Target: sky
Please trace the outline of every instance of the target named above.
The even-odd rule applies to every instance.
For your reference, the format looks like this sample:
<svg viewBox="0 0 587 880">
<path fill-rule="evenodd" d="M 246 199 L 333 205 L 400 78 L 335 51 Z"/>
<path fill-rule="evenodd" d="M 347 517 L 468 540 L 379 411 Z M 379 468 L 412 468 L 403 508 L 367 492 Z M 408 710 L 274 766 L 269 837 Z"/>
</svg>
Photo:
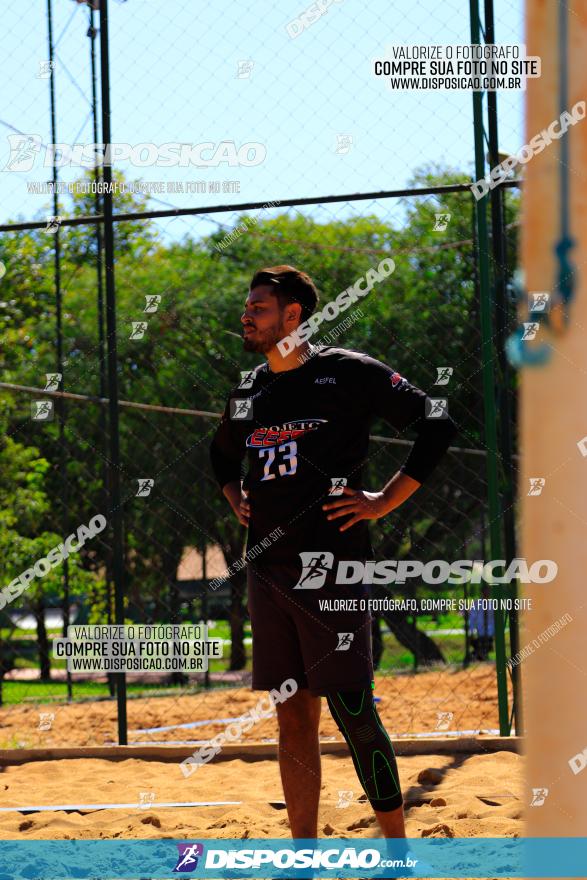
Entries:
<svg viewBox="0 0 587 880">
<path fill-rule="evenodd" d="M 176 143 L 216 145 L 202 155 L 211 157 L 221 142 L 234 142 L 234 162 L 247 155 L 253 164 L 175 167 L 135 166 L 124 160 L 114 164 L 128 179 L 162 183 L 166 192 L 156 194 L 152 208 L 217 205 L 397 189 L 406 186 L 415 169 L 433 163 L 473 172 L 472 96 L 470 92 L 393 92 L 373 74 L 373 60 L 384 56 L 389 44 L 436 45 L 469 43 L 469 0 L 333 0 L 319 18 L 304 27 L 300 18 L 310 5 L 306 0 L 229 0 L 215 5 L 195 0 L 109 0 L 112 141 L 131 145 Z M 51 168 L 44 166 L 45 151 L 41 147 L 30 171 L 6 171 L 10 153 L 7 137 L 18 132 L 37 135 L 44 145 L 51 142 L 48 80 L 40 76 L 40 65 L 48 59 L 46 0 L 22 0 L 3 9 L 4 50 L 0 66 L 4 87 L 0 102 L 0 222 L 46 216 L 49 195 L 30 191 L 31 185 L 51 179 Z M 53 0 L 58 143 L 92 143 L 90 58 L 87 7 L 68 0 Z M 512 152 L 524 144 L 523 92 L 498 92 L 500 148 Z M 520 0 L 495 0 L 496 42 L 523 43 L 523 6 Z M 233 216 L 225 213 L 201 219 L 163 220 L 158 226 L 169 239 L 211 231 L 219 223 L 230 229 Z M 80 176 L 80 168 L 61 168 L 60 179 L 70 182 Z M 236 181 L 241 192 L 223 192 L 223 185 Z M 69 199 L 62 195 L 60 213 L 67 217 Z M 180 185 L 195 191 L 175 192 Z"/>
</svg>

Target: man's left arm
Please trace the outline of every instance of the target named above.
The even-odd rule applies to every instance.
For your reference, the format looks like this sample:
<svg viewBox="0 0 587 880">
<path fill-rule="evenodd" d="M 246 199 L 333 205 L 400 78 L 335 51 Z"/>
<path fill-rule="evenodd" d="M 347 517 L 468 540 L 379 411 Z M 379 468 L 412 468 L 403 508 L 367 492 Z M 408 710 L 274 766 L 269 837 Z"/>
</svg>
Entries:
<svg viewBox="0 0 587 880">
<path fill-rule="evenodd" d="M 338 500 L 324 505 L 323 509 L 328 512 L 327 519 L 335 519 L 351 515 L 350 519 L 340 526 L 340 531 L 344 531 L 362 519 L 377 519 L 397 508 L 413 494 L 431 474 L 445 453 L 456 433 L 456 426 L 446 411 L 433 406 L 427 395 L 393 370 L 380 362 L 366 357 L 361 363 L 362 391 L 367 395 L 369 414 L 382 418 L 400 433 L 412 431 L 416 433 L 416 439 L 405 462 L 378 493 L 345 488 L 344 493 Z M 431 417 L 435 410 L 439 415 Z"/>
</svg>

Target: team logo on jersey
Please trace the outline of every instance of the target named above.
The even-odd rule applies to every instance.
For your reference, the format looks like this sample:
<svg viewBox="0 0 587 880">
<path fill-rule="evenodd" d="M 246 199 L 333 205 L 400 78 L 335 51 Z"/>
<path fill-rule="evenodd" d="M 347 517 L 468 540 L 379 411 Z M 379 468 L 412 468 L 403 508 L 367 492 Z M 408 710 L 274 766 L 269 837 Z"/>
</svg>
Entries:
<svg viewBox="0 0 587 880">
<path fill-rule="evenodd" d="M 390 380 L 393 388 L 397 387 L 402 381 L 404 381 L 402 376 L 397 372 L 393 372 L 390 376 Z"/>
<path fill-rule="evenodd" d="M 298 420 L 286 422 L 281 425 L 256 428 L 247 438 L 246 443 L 247 447 L 266 447 L 277 446 L 281 444 L 295 439 L 316 430 L 322 424 L 328 423 L 326 419 L 312 419 L 308 420 Z"/>
</svg>

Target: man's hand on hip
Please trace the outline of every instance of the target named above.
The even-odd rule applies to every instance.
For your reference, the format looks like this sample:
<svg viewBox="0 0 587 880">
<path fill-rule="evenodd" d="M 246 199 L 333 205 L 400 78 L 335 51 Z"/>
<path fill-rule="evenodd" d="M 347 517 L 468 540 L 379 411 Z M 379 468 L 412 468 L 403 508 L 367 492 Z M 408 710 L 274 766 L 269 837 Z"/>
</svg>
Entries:
<svg viewBox="0 0 587 880">
<path fill-rule="evenodd" d="M 344 487 L 342 496 L 335 501 L 329 502 L 323 505 L 323 510 L 328 511 L 327 519 L 332 520 L 346 516 L 352 516 L 349 520 L 339 527 L 339 531 L 343 532 L 361 520 L 370 519 L 379 519 L 398 507 L 420 487 L 421 483 L 401 472 L 397 472 L 381 492 L 372 492 Z"/>
<path fill-rule="evenodd" d="M 234 481 L 226 484 L 223 488 L 223 493 L 229 502 L 237 518 L 242 525 L 248 526 L 250 515 L 250 506 L 248 500 L 248 493 L 242 491 L 240 481 Z"/>
</svg>

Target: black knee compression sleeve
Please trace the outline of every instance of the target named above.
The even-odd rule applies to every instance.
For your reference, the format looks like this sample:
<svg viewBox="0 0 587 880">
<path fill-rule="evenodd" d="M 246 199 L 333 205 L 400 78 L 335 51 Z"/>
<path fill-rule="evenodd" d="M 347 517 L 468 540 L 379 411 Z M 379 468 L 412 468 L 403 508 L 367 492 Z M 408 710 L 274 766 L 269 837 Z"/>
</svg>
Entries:
<svg viewBox="0 0 587 880">
<path fill-rule="evenodd" d="M 370 688 L 356 691 L 332 691 L 326 695 L 330 711 L 349 747 L 355 768 L 362 786 L 373 808 L 379 811 L 390 811 L 399 807 L 403 802 L 399 782 L 398 768 L 391 743 L 379 717 Z"/>
</svg>

